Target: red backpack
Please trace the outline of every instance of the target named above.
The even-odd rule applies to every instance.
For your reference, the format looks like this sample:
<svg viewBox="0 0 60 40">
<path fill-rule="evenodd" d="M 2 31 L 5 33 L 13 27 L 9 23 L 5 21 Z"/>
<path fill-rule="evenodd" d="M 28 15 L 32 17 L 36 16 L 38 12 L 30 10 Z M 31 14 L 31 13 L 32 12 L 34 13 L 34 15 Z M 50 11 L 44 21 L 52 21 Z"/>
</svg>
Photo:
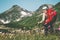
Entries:
<svg viewBox="0 0 60 40">
<path fill-rule="evenodd" d="M 48 17 L 45 21 L 45 23 L 50 23 L 53 19 L 53 16 L 54 18 L 57 14 L 55 10 L 49 9 L 47 11 L 47 17 Z M 54 19 L 55 21 L 56 19 L 57 18 Z"/>
</svg>

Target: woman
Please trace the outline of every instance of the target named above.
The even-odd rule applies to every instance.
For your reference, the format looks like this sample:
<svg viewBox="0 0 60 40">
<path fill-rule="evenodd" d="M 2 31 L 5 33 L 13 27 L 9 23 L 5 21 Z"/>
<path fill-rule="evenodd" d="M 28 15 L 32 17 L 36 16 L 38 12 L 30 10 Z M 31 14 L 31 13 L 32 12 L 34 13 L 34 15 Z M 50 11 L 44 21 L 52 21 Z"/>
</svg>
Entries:
<svg viewBox="0 0 60 40">
<path fill-rule="evenodd" d="M 50 32 L 53 33 L 54 29 L 53 30 L 53 25 L 56 20 L 57 16 L 56 18 L 56 11 L 54 10 L 53 9 L 51 6 L 49 8 L 45 6 L 46 7 L 41 8 L 43 9 L 43 13 L 42 20 L 39 22 L 37 23 L 43 23 L 44 22 L 45 34 L 46 36 L 48 33 L 48 26 L 50 26 Z"/>
<path fill-rule="evenodd" d="M 40 17 L 42 14 L 42 20 L 39 22 L 38 21 L 38 25 L 40 23 L 43 23 L 45 30 L 44 29 L 45 33 L 46 34 L 48 30 L 48 29 L 45 24 L 45 20 L 47 19 L 47 12 L 48 8 L 49 7 L 45 6 L 42 8 L 42 13 L 41 12 Z"/>
</svg>

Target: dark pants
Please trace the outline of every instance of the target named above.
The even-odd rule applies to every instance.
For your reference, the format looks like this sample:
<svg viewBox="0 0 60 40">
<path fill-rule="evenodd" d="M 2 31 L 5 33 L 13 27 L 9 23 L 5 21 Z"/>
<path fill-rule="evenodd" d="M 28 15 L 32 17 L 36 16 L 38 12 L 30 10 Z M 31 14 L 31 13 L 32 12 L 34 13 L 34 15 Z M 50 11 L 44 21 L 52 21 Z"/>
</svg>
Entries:
<svg viewBox="0 0 60 40">
<path fill-rule="evenodd" d="M 57 15 L 53 17 L 51 22 L 47 24 L 44 24 L 45 29 L 45 33 L 47 36 L 48 32 L 48 26 L 50 26 L 50 33 L 53 33 L 54 32 L 53 25 L 55 22 L 57 18 Z"/>
<path fill-rule="evenodd" d="M 50 26 L 50 33 L 53 33 L 54 31 L 53 27 L 53 23 L 47 23 L 49 24 L 44 24 L 45 31 L 45 35 L 49 34 L 48 33 L 48 26 Z"/>
</svg>

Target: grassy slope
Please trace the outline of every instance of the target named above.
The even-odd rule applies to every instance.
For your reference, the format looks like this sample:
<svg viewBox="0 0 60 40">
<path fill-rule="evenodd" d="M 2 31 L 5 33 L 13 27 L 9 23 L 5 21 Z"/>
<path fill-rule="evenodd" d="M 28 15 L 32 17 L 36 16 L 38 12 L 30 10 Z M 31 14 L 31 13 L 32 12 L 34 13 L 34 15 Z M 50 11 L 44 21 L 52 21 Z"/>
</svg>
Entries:
<svg viewBox="0 0 60 40">
<path fill-rule="evenodd" d="M 7 25 L 9 26 L 16 27 L 20 28 L 18 27 L 22 28 L 26 27 L 26 29 L 31 29 L 36 26 L 37 26 L 37 22 L 41 20 L 41 18 L 40 17 L 36 17 L 37 15 L 38 14 L 34 14 L 32 15 L 34 16 L 25 18 L 21 21 L 17 22 L 13 22 Z"/>
</svg>

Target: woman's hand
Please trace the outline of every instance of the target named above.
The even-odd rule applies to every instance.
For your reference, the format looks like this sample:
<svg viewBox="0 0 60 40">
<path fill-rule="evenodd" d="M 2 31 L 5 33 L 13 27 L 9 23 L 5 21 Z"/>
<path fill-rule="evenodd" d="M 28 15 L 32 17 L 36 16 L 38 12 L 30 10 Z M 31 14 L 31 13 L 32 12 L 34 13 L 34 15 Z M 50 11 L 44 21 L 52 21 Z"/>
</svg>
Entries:
<svg viewBox="0 0 60 40">
<path fill-rule="evenodd" d="M 39 24 L 43 22 L 38 22 L 38 24 Z"/>
</svg>

